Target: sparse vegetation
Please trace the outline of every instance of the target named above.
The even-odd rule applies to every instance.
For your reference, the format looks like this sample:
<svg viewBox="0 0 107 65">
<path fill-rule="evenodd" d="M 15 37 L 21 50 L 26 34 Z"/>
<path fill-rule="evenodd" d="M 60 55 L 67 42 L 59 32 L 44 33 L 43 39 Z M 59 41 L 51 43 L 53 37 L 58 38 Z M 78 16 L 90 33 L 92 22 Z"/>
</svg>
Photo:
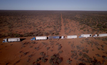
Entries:
<svg viewBox="0 0 107 65">
<path fill-rule="evenodd" d="M 63 58 L 59 57 L 59 54 L 53 54 L 55 55 L 51 56 L 51 59 L 49 61 L 50 64 L 53 65 L 59 65 L 63 60 Z"/>
<path fill-rule="evenodd" d="M 60 53 L 64 52 L 62 51 L 62 50 L 58 52 Z"/>
<path fill-rule="evenodd" d="M 26 55 L 30 52 L 25 52 L 24 55 Z"/>
<path fill-rule="evenodd" d="M 47 62 L 48 58 L 47 60 L 46 55 L 44 52 L 42 52 L 39 54 L 43 57 L 40 57 L 34 62 L 38 63 L 40 61 L 45 62 L 43 63 Z"/>
<path fill-rule="evenodd" d="M 15 62 L 14 65 L 20 62 L 20 60 L 19 60 Z"/>
<path fill-rule="evenodd" d="M 0 25 L 2 29 L 0 29 L 0 37 L 8 37 L 6 36 L 13 37 L 22 37 L 35 36 L 50 35 L 53 33 L 55 33 L 55 35 L 59 35 L 59 33 L 61 29 L 61 22 L 60 13 L 56 13 L 58 14 L 51 12 L 53 13 L 43 12 L 39 12 L 39 13 L 34 11 L 30 11 L 28 14 L 28 11 L 14 11 L 14 14 L 13 11 L 6 11 L 6 13 L 2 11 L 2 14 L 0 11 L 0 23 L 1 23 Z M 7 27 L 7 31 L 5 31 L 5 27 L 6 29 Z M 43 17 L 47 16 L 46 17 L 46 18 Z M 40 27 L 43 26 L 45 27 Z M 8 32 L 8 35 L 5 34 L 7 34 Z M 48 18 L 48 22 L 47 20 Z M 3 29 L 4 31 L 2 31 Z M 3 32 L 4 34 L 2 34 Z M 31 32 L 28 32 L 29 31 Z"/>
<path fill-rule="evenodd" d="M 51 47 L 47 47 L 47 50 L 51 49 L 49 48 Z"/>
<path fill-rule="evenodd" d="M 96 54 L 96 56 L 101 57 L 99 54 Z"/>
<path fill-rule="evenodd" d="M 71 64 L 72 60 L 69 58 L 67 61 L 68 64 Z"/>
<path fill-rule="evenodd" d="M 38 65 L 44 64 L 59 65 L 64 63 L 65 64 L 69 64 L 69 65 L 73 63 L 79 65 L 103 65 L 107 64 L 106 59 L 107 61 L 107 53 L 106 49 L 107 41 L 107 37 L 102 37 L 104 38 L 99 37 L 91 38 L 81 38 L 68 40 L 64 39 L 63 41 L 61 40 L 56 40 L 30 41 L 31 37 L 40 36 L 59 36 L 64 34 L 64 35 L 66 39 L 66 35 L 77 35 L 89 33 L 90 34 L 103 33 L 101 32 L 107 33 L 107 12 L 79 12 L 69 11 L 65 12 L 65 11 L 60 12 L 60 11 L 53 12 L 41 11 L 42 12 L 36 11 L 14 11 L 0 12 L 0 37 L 1 39 L 5 38 L 14 37 L 23 37 L 27 38 L 26 40 L 19 42 L 12 42 L 8 44 L 2 43 L 0 45 L 0 58 L 3 59 L 1 58 L 7 59 L 0 62 L 1 65 L 4 65 L 1 63 L 4 63 L 8 65 L 19 63 L 19 64 Z M 17 58 L 12 62 L 8 61 L 8 58 L 12 59 L 13 58 Z M 62 25 L 62 19 L 63 20 L 64 28 Z M 21 60 L 20 61 L 18 57 L 20 57 Z M 103 58 L 98 61 L 99 58 Z M 65 30 L 62 32 L 63 28 Z M 58 53 L 59 54 L 54 54 L 54 53 Z M 94 58 L 91 57 L 95 56 Z M 76 63 L 74 62 L 75 60 L 76 62 Z M 62 13 L 62 18 L 61 16 Z M 91 52 L 91 56 L 90 55 Z M 25 61 L 26 59 L 26 63 Z"/>
<path fill-rule="evenodd" d="M 60 43 L 58 46 L 58 50 L 60 50 L 62 47 Z"/>
<path fill-rule="evenodd" d="M 81 51 L 88 53 L 90 51 L 88 49 L 84 49 Z"/>
</svg>

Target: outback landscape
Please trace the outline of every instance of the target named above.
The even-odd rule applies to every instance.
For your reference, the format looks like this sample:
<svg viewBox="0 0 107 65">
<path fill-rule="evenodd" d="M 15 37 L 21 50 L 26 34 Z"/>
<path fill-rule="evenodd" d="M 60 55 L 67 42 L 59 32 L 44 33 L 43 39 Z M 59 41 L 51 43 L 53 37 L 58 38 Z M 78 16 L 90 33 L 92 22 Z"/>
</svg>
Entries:
<svg viewBox="0 0 107 65">
<path fill-rule="evenodd" d="M 5 11 L 1 10 L 0 13 L 0 56 L 0 65 L 107 65 L 107 37 L 96 37 L 71 39 L 57 39 L 47 40 L 35 41 L 31 41 L 31 38 L 38 36 L 60 36 L 75 35 L 79 36 L 82 34 L 94 34 L 99 33 L 97 34 L 103 33 L 107 33 L 107 12 L 105 11 L 22 11 L 18 10 L 14 11 L 10 10 Z M 1 43 L 4 38 L 12 38 L 16 37 L 21 38 L 26 38 L 22 41 L 18 42 L 5 43 Z"/>
</svg>

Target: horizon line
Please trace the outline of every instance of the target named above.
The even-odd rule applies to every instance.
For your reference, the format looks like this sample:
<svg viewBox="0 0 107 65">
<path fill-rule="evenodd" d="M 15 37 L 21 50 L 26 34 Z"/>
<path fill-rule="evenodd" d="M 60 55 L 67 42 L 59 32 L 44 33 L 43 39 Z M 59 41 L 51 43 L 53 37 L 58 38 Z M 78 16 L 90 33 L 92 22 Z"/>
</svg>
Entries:
<svg viewBox="0 0 107 65">
<path fill-rule="evenodd" d="M 7 10 L 3 9 L 5 10 L 0 10 L 1 11 L 107 11 L 107 10 Z"/>
</svg>

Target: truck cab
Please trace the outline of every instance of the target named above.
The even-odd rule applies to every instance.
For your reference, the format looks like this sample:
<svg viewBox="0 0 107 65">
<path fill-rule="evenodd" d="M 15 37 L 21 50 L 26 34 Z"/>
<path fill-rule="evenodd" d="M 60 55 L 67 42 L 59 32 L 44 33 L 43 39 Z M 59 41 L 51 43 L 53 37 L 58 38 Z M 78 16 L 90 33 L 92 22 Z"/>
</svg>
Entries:
<svg viewBox="0 0 107 65">
<path fill-rule="evenodd" d="M 66 37 L 62 36 L 61 35 L 61 39 L 64 39 Z"/>
<path fill-rule="evenodd" d="M 31 41 L 36 40 L 34 36 L 31 40 Z"/>
<path fill-rule="evenodd" d="M 96 34 L 92 37 L 98 37 L 98 34 Z"/>
<path fill-rule="evenodd" d="M 3 39 L 2 43 L 3 41 L 3 43 L 8 42 L 6 37 L 5 39 Z"/>
</svg>

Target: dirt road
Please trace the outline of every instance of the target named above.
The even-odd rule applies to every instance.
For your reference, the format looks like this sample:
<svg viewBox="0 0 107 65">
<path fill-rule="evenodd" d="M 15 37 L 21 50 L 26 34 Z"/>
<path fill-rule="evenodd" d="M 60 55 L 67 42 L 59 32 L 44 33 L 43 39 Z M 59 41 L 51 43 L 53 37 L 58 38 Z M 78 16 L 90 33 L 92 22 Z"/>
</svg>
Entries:
<svg viewBox="0 0 107 65">
<path fill-rule="evenodd" d="M 61 30 L 60 34 L 63 36 L 65 36 L 64 24 L 63 22 L 62 13 L 61 16 L 61 23 L 62 27 L 61 25 Z"/>
</svg>

